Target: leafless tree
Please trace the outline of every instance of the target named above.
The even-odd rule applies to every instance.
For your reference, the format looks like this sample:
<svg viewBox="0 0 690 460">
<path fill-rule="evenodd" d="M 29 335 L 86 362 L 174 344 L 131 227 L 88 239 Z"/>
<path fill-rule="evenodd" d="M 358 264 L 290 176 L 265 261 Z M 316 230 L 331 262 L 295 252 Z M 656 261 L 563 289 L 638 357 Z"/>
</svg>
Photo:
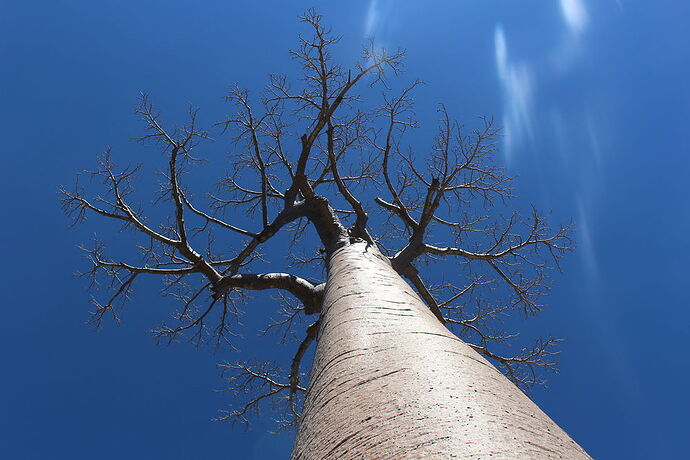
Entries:
<svg viewBox="0 0 690 460">
<path fill-rule="evenodd" d="M 305 421 L 319 396 L 312 394 L 329 392 L 328 383 L 315 383 L 330 364 L 322 362 L 329 349 L 362 332 L 356 327 L 329 333 L 339 301 L 345 309 L 364 308 L 372 318 L 387 309 L 400 327 L 453 329 L 461 340 L 445 332 L 427 334 L 450 337 L 485 357 L 522 389 L 542 381 L 542 371 L 554 368 L 555 338 L 543 338 L 517 352 L 508 353 L 518 334 L 502 329 L 501 318 L 516 311 L 527 317 L 538 312 L 549 286 L 549 275 L 572 245 L 570 225 L 552 228 L 536 208 L 526 215 L 506 211 L 513 197 L 513 180 L 496 160 L 500 129 L 487 117 L 470 130 L 451 118 L 445 106 L 438 106 L 439 121 L 430 149 L 415 154 L 405 135 L 416 128 L 413 95 L 422 83 L 418 80 L 396 91 L 389 79 L 402 71 L 403 51 L 390 52 L 370 43 L 354 67 L 335 64 L 330 52 L 337 39 L 322 24 L 320 15 L 310 11 L 302 18 L 313 34 L 290 53 L 303 69 L 297 80 L 271 74 L 264 94 L 254 99 L 241 87 L 232 87 L 226 98 L 236 112 L 218 124 L 217 130 L 233 134 L 238 150 L 230 162 L 231 170 L 202 204 L 185 187 L 185 172 L 195 165 L 198 146 L 212 139 L 197 124 L 197 112 L 190 109 L 185 126 L 171 128 L 164 124 L 145 94 L 136 111 L 147 129 L 140 142 L 157 145 L 167 156 L 167 168 L 155 205 L 171 212 L 166 223 L 153 223 L 133 198 L 133 181 L 140 167 L 117 167 L 109 150 L 99 161 L 97 170 L 85 172 L 102 182 L 100 195 L 90 195 L 78 180 L 74 188 L 61 190 L 63 207 L 76 223 L 93 214 L 115 221 L 141 237 L 134 256 L 108 255 L 102 241 L 81 248 L 91 263 L 85 274 L 96 283 L 106 279 L 113 292 L 102 300 L 95 300 L 92 320 L 97 326 L 107 317 L 118 318 L 118 307 L 131 296 L 134 284 L 142 275 L 160 275 L 164 293 L 179 300 L 180 310 L 154 332 L 160 339 L 173 340 L 184 335 L 197 342 L 209 338 L 219 344 L 233 345 L 232 320 L 246 291 L 272 289 L 292 295 L 300 304 L 286 302 L 282 318 L 270 327 L 289 327 L 301 317 L 313 317 L 286 371 L 266 363 L 225 363 L 222 368 L 239 403 L 219 418 L 244 421 L 264 403 L 278 404 L 284 411 L 286 423 L 301 423 L 294 458 L 323 458 L 347 451 L 324 451 L 302 446 L 325 439 Z M 293 267 L 325 264 L 328 276 L 319 280 L 286 272 L 253 272 L 263 259 L 262 246 L 279 232 L 294 231 L 294 241 L 313 249 L 307 257 L 292 253 Z M 425 365 L 438 351 L 424 358 L 393 357 L 389 375 L 385 361 L 369 370 L 373 380 Z M 304 379 L 304 355 L 313 343 L 318 343 L 311 381 Z M 357 88 L 380 92 L 380 103 L 370 106 L 357 95 Z M 342 430 L 342 437 L 324 444 L 339 449 L 358 437 Z M 391 323 L 372 321 L 366 336 L 386 333 Z M 530 401 L 511 385 L 502 387 L 503 397 Z M 244 211 L 254 216 L 254 226 L 244 229 L 235 217 Z M 361 270 L 367 275 L 338 285 L 344 272 Z M 440 277 L 434 266 L 448 267 L 448 258 L 455 262 L 452 275 Z M 559 428 L 544 414 L 540 420 L 546 430 Z M 586 456 L 563 432 L 562 445 L 573 443 L 576 454 Z M 370 420 L 382 408 L 375 405 L 366 409 Z M 434 325 L 414 323 L 428 313 Z M 441 441 L 416 446 L 422 454 L 428 445 L 443 446 Z M 344 369 L 355 375 L 362 370 L 355 364 Z M 486 362 L 471 352 L 462 352 L 481 364 Z M 233 247 L 231 254 L 223 254 L 217 247 Z M 397 358 L 407 362 L 403 367 L 392 367 Z M 438 393 L 441 403 L 454 392 Z M 307 406 L 302 417 L 304 394 L 308 387 Z M 359 343 L 343 350 L 368 349 Z M 402 381 L 398 386 L 414 386 L 416 381 Z M 523 448 L 532 442 L 520 435 Z M 348 296 L 363 299 L 354 305 Z M 312 228 L 318 238 L 308 236 Z"/>
</svg>

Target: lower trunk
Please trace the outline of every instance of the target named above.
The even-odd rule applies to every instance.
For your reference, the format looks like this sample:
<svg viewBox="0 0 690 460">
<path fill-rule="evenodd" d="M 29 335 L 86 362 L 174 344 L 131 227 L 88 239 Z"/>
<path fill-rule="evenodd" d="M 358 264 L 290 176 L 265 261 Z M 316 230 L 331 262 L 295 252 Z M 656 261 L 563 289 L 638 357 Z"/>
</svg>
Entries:
<svg viewBox="0 0 690 460">
<path fill-rule="evenodd" d="M 375 247 L 357 243 L 337 250 L 331 257 L 316 351 L 302 418 L 292 455 L 292 459 L 407 458 L 496 457 L 521 458 L 590 458 L 579 446 L 528 398 L 488 362 L 444 327 Z"/>
</svg>

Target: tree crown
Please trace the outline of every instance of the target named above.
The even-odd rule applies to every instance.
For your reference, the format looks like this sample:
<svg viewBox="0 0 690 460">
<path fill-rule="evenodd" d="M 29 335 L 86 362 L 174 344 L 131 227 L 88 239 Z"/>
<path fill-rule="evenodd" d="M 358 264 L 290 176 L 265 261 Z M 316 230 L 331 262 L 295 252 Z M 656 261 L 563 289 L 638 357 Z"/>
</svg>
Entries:
<svg viewBox="0 0 690 460">
<path fill-rule="evenodd" d="M 116 221 L 141 237 L 135 260 L 107 255 L 103 242 L 81 247 L 91 264 L 85 274 L 95 282 L 106 278 L 113 291 L 103 300 L 94 300 L 93 323 L 99 325 L 107 315 L 117 318 L 117 308 L 131 295 L 134 283 L 141 275 L 160 275 L 164 293 L 175 297 L 181 305 L 170 326 L 166 322 L 153 333 L 170 341 L 186 334 L 198 342 L 207 336 L 232 346 L 232 318 L 239 314 L 237 305 L 247 291 L 273 289 L 292 295 L 300 304 L 286 303 L 283 318 L 271 326 L 288 327 L 301 315 L 319 316 L 325 280 L 299 273 L 254 271 L 263 265 L 262 247 L 280 232 L 293 231 L 293 242 L 306 240 L 305 232 L 314 229 L 313 253 L 305 257 L 289 250 L 295 267 L 324 260 L 338 248 L 359 240 L 380 249 L 400 275 L 408 280 L 438 320 L 452 327 L 470 346 L 493 361 L 512 380 L 523 387 L 543 381 L 539 370 L 552 368 L 554 338 L 541 339 L 516 354 L 503 354 L 506 345 L 517 336 L 501 329 L 499 318 L 515 310 L 527 316 L 537 313 L 549 288 L 549 273 L 572 246 L 570 225 L 551 229 L 543 215 L 534 209 L 525 217 L 515 211 L 504 217 L 497 213 L 511 203 L 513 180 L 499 164 L 497 153 L 500 130 L 490 118 L 482 118 L 477 128 L 468 129 L 451 118 L 444 104 L 438 106 L 439 123 L 429 149 L 417 152 L 405 142 L 407 133 L 419 127 L 414 115 L 413 95 L 422 82 L 416 80 L 399 90 L 392 89 L 389 79 L 401 72 L 405 52 L 380 49 L 372 41 L 363 50 L 360 61 L 348 67 L 334 63 L 330 51 L 338 41 L 313 10 L 301 17 L 312 33 L 290 53 L 303 69 L 298 79 L 270 74 L 265 91 L 256 99 L 238 85 L 230 88 L 226 98 L 236 112 L 216 125 L 220 132 L 233 134 L 236 148 L 227 173 L 206 200 L 197 200 L 184 182 L 185 173 L 199 160 L 194 155 L 202 143 L 213 141 L 207 132 L 197 126 L 197 111 L 189 109 L 187 123 L 174 129 L 164 124 L 147 96 L 142 95 L 136 112 L 146 126 L 140 142 L 157 145 L 167 156 L 164 178 L 153 205 L 170 211 L 167 222 L 152 224 L 141 205 L 132 202 L 133 181 L 140 167 L 118 168 L 108 150 L 93 171 L 86 172 L 102 182 L 101 195 L 90 196 L 78 180 L 73 189 L 61 188 L 63 206 L 77 223 L 91 213 Z M 264 390 L 224 416 L 225 420 L 242 420 L 265 399 L 287 394 L 287 409 L 298 415 L 302 359 L 316 335 L 316 322 L 309 325 L 284 379 L 268 365 L 225 364 L 232 388 L 239 391 L 257 385 Z M 434 280 L 433 263 L 449 258 L 455 260 L 460 274 Z M 380 92 L 380 100 L 369 108 L 356 93 L 365 84 Z M 241 228 L 233 217 L 243 211 L 255 217 L 253 228 Z M 221 251 L 229 239 L 233 251 L 228 256 Z"/>
</svg>

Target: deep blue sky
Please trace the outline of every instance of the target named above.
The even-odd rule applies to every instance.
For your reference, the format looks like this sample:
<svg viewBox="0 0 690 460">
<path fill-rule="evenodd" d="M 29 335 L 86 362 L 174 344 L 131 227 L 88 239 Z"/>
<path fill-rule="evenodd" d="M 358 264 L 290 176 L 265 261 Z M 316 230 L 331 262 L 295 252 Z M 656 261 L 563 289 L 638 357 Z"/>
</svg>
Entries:
<svg viewBox="0 0 690 460">
<path fill-rule="evenodd" d="M 257 423 L 250 432 L 209 421 L 230 397 L 211 391 L 223 386 L 213 365 L 227 355 L 185 344 L 158 347 L 147 332 L 168 315 L 153 286 L 140 288 L 119 326 L 109 324 L 97 333 L 83 324 L 90 308 L 84 282 L 71 275 L 86 264 L 75 246 L 96 232 L 108 234 L 106 223 L 97 219 L 70 231 L 57 203 L 57 185 L 71 183 L 75 171 L 93 166 L 95 157 L 109 145 L 123 162 L 144 160 L 154 168 L 160 157 L 128 140 L 142 132 L 132 112 L 139 90 L 148 91 L 166 117 L 178 121 L 189 101 L 201 108 L 202 121 L 212 123 L 228 112 L 221 98 L 232 81 L 259 90 L 267 74 L 294 67 L 286 52 L 304 29 L 295 18 L 310 6 L 317 6 L 342 39 L 337 56 L 354 62 L 365 35 L 373 34 L 384 45 L 408 50 L 406 79 L 422 78 L 429 83 L 418 96 L 419 120 L 431 130 L 435 124 L 435 104 L 441 100 L 462 121 L 493 114 L 506 128 L 501 160 L 517 175 L 520 200 L 551 211 L 554 221 L 576 220 L 578 248 L 565 262 L 545 313 L 527 327 L 565 338 L 559 373 L 533 395 L 538 404 L 596 458 L 681 458 L 686 454 L 689 372 L 687 361 L 690 328 L 687 232 L 690 225 L 689 200 L 690 42 L 686 24 L 690 6 L 673 0 L 468 1 L 401 2 L 371 1 L 328 2 L 24 1 L 0 5 L 0 127 L 3 157 L 0 185 L 3 212 L 2 317 L 0 324 L 0 458 L 286 458 L 292 437 L 265 433 L 273 425 Z M 263 319 L 273 305 L 263 296 L 246 308 Z M 252 338 L 240 348 L 273 351 L 274 338 L 261 342 Z M 222 137 L 213 149 L 230 150 L 230 140 Z M 247 327 L 261 321 L 254 316 L 246 320 Z"/>
</svg>

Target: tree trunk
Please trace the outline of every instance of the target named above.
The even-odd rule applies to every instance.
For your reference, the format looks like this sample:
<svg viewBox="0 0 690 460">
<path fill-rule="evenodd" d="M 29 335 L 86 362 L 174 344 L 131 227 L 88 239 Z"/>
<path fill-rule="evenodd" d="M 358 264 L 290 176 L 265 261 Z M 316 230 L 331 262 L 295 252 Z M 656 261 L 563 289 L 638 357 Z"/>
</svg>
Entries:
<svg viewBox="0 0 690 460">
<path fill-rule="evenodd" d="M 315 356 L 303 414 L 292 455 L 293 459 L 321 459 L 470 458 L 591 458 L 579 446 L 526 396 L 487 361 L 454 335 L 437 320 L 407 283 L 396 273 L 375 247 L 356 243 L 337 250 L 331 257 Z"/>
</svg>

